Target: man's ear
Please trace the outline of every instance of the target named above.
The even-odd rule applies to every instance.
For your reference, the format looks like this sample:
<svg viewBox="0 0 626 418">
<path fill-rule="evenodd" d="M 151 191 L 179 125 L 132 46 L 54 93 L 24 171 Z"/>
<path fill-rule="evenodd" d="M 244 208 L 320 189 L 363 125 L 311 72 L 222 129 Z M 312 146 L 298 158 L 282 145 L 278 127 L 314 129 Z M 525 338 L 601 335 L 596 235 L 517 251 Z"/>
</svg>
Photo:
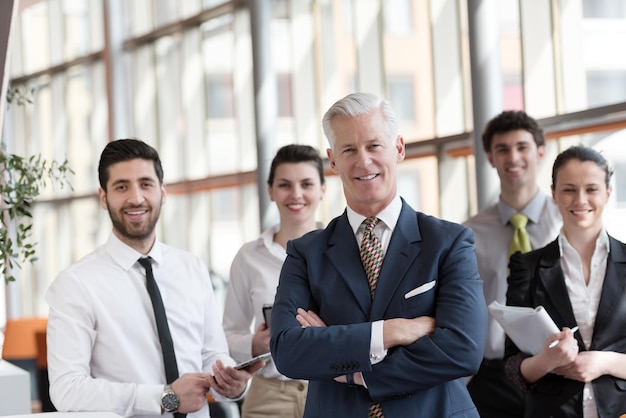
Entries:
<svg viewBox="0 0 626 418">
<path fill-rule="evenodd" d="M 488 160 L 491 165 L 491 166 L 495 168 L 495 163 L 494 165 L 493 157 L 491 152 L 487 152 L 486 155 Z"/>
<path fill-rule="evenodd" d="M 397 158 L 397 163 L 401 162 L 405 159 L 406 151 L 404 139 L 402 135 L 398 135 L 396 139 L 395 146 L 398 153 Z"/>
<path fill-rule="evenodd" d="M 106 192 L 100 187 L 98 190 L 100 205 L 102 209 L 108 210 L 108 206 L 106 200 Z"/>
<path fill-rule="evenodd" d="M 541 163 L 545 155 L 546 150 L 544 145 L 541 145 L 537 147 L 537 159 L 538 163 Z"/>
<path fill-rule="evenodd" d="M 328 161 L 329 159 L 329 165 L 332 170 L 336 173 L 335 166 L 335 160 L 333 154 L 333 152 L 331 148 L 329 148 L 325 151 L 327 151 Z"/>
</svg>

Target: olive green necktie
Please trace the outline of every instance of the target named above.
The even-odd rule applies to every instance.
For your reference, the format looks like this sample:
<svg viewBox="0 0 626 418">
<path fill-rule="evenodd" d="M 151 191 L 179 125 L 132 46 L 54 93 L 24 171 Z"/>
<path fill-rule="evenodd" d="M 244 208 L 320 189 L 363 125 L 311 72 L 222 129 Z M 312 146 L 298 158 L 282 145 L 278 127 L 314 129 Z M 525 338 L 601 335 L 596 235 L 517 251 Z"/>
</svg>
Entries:
<svg viewBox="0 0 626 418">
<path fill-rule="evenodd" d="M 531 246 L 529 236 L 527 231 L 526 226 L 528 222 L 528 218 L 524 214 L 520 213 L 516 213 L 511 217 L 509 221 L 514 228 L 513 237 L 509 249 L 509 258 L 514 253 L 518 251 L 523 253 L 527 252 L 531 250 Z"/>
</svg>

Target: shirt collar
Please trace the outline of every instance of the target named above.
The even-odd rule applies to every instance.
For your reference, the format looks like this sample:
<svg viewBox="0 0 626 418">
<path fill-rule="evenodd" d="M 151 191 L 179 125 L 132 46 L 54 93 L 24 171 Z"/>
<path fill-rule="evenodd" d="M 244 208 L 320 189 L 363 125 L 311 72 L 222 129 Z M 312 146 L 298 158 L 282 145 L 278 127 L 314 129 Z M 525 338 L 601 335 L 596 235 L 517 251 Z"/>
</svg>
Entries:
<svg viewBox="0 0 626 418">
<path fill-rule="evenodd" d="M 274 245 L 274 235 L 279 232 L 280 228 L 280 224 L 276 224 L 262 232 L 260 239 L 262 243 L 265 247 L 269 249 L 270 248 Z"/>
<path fill-rule="evenodd" d="M 518 211 L 504 202 L 501 197 L 497 204 L 498 211 L 502 224 L 506 225 L 515 213 L 519 212 L 525 215 L 529 221 L 535 224 L 539 222 L 543 209 L 549 197 L 542 192 L 538 190 L 535 195 L 521 211 Z"/>
<path fill-rule="evenodd" d="M 607 255 L 610 251 L 610 244 L 608 235 L 607 231 L 603 228 L 600 233 L 596 240 L 594 253 L 601 249 L 601 250 L 606 251 Z M 569 248 L 575 251 L 567 239 L 561 227 L 558 238 L 558 242 L 560 254 L 563 256 L 565 248 Z"/>
<path fill-rule="evenodd" d="M 397 193 L 396 195 L 389 205 L 376 215 L 386 226 L 388 228 L 392 231 L 394 230 L 402 208 L 402 201 L 399 195 Z M 348 206 L 347 209 L 347 214 L 349 222 L 354 233 L 356 235 L 359 228 L 366 217 L 357 213 Z"/>
<path fill-rule="evenodd" d="M 113 233 L 111 233 L 105 245 L 105 246 L 113 261 L 116 263 L 126 271 L 130 270 L 140 257 L 144 257 L 145 256 L 123 242 Z M 163 252 L 162 243 L 156 239 L 155 242 L 151 250 L 147 256 L 151 257 L 157 265 L 163 262 Z"/>
</svg>

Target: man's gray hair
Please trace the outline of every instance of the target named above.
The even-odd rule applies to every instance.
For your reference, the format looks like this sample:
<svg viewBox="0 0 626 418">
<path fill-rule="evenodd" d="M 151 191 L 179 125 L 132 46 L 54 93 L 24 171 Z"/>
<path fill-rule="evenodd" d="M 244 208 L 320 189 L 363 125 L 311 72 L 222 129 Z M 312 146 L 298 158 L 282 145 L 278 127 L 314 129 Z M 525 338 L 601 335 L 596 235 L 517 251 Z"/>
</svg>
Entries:
<svg viewBox="0 0 626 418">
<path fill-rule="evenodd" d="M 385 131 L 390 141 L 394 142 L 398 134 L 398 127 L 395 113 L 389 102 L 373 94 L 367 93 L 352 93 L 334 103 L 326 112 L 322 120 L 323 130 L 331 148 L 333 148 L 336 140 L 331 124 L 332 120 L 337 116 L 343 116 L 354 117 L 366 114 L 376 110 L 380 110 L 384 119 L 385 127 Z"/>
</svg>

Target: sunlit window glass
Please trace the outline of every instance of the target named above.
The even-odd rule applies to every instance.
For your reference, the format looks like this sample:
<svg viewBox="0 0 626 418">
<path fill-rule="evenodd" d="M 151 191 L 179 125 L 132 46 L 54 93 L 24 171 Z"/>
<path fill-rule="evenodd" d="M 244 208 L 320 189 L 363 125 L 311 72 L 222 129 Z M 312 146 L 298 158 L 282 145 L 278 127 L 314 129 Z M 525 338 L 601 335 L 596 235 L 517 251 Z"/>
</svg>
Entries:
<svg viewBox="0 0 626 418">
<path fill-rule="evenodd" d="M 389 76 L 388 84 L 389 92 L 389 100 L 396 113 L 398 118 L 402 121 L 414 121 L 416 113 L 415 110 L 415 101 L 414 94 L 415 88 L 412 76 L 408 75 L 404 76 L 400 75 Z"/>
<path fill-rule="evenodd" d="M 384 7 L 383 12 L 385 32 L 391 35 L 406 35 L 411 33 L 413 29 L 412 10 L 411 0 L 387 0 L 382 3 Z"/>
</svg>

